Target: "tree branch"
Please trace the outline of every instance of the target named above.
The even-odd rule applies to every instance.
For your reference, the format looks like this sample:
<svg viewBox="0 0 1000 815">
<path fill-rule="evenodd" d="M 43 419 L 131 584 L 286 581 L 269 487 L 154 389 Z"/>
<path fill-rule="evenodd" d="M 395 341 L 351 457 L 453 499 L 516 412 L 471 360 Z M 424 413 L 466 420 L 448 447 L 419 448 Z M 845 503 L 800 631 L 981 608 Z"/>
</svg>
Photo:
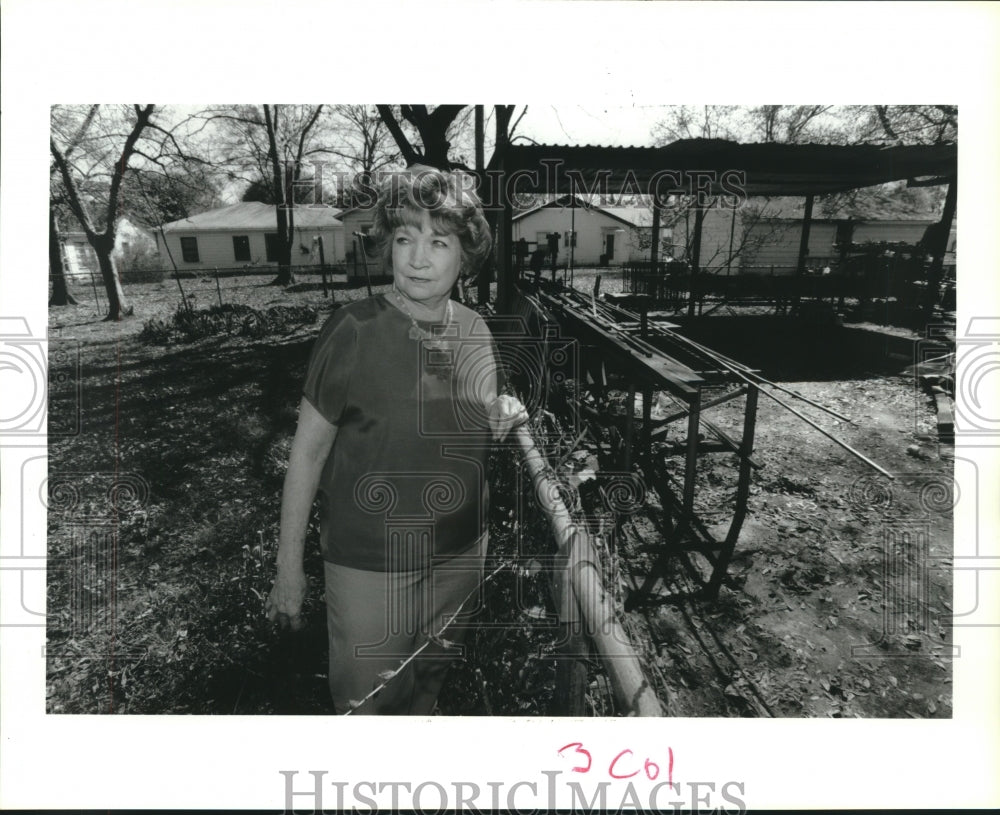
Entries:
<svg viewBox="0 0 1000 815">
<path fill-rule="evenodd" d="M 393 138 L 403 158 L 407 165 L 419 163 L 422 157 L 409 142 L 398 123 L 389 105 L 375 105 L 380 116 Z"/>
<path fill-rule="evenodd" d="M 96 239 L 96 232 L 81 202 L 77 188 L 66 161 L 53 139 L 50 138 L 50 151 L 59 170 L 68 196 L 68 205 L 88 236 L 88 241 Z"/>
<path fill-rule="evenodd" d="M 138 112 L 137 120 L 124 145 L 120 159 L 116 163 L 112 176 L 109 194 L 107 214 L 107 223 L 104 236 L 113 238 L 115 229 L 114 218 L 117 213 L 117 201 L 123 177 L 136 144 L 153 113 L 154 105 L 148 104 Z"/>
<path fill-rule="evenodd" d="M 880 123 L 886 135 L 891 139 L 898 142 L 900 140 L 889 121 L 887 113 L 887 106 L 877 105 L 874 107 Z"/>
</svg>

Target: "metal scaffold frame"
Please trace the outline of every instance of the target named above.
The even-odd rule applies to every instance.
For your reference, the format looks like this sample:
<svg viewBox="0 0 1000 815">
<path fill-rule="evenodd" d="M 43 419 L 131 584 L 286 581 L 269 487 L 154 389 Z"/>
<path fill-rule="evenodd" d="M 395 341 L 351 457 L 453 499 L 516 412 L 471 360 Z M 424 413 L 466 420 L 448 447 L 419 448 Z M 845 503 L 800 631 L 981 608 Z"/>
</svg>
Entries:
<svg viewBox="0 0 1000 815">
<path fill-rule="evenodd" d="M 650 599 L 671 558 L 690 552 L 700 553 L 710 564 L 710 575 L 703 588 L 707 597 L 716 597 L 733 553 L 747 509 L 751 470 L 759 465 L 752 458 L 758 387 L 750 378 L 755 372 L 745 367 L 746 374 L 725 368 L 719 356 L 670 338 L 669 326 L 648 320 L 646 316 L 590 299 L 576 291 L 550 286 L 524 298 L 538 311 L 558 321 L 563 336 L 577 339 L 584 359 L 581 375 L 602 396 L 609 371 L 623 376 L 629 393 L 616 431 L 621 438 L 616 466 L 629 473 L 637 465 L 645 484 L 657 493 L 663 510 L 661 527 L 663 542 L 642 587 L 631 593 L 626 607 L 633 607 Z M 739 459 L 735 506 L 727 537 L 717 542 L 698 518 L 695 509 L 697 468 L 700 455 L 717 452 L 736 454 Z M 737 440 L 703 414 L 705 410 L 744 396 L 743 436 Z M 666 392 L 681 408 L 665 417 L 654 419 L 651 412 L 654 392 Z M 673 446 L 659 443 L 670 423 L 686 418 L 687 432 L 682 442 Z M 672 488 L 666 465 L 667 456 L 683 456 L 683 481 Z M 599 420 L 598 412 L 585 405 L 577 405 L 586 418 Z M 642 423 L 635 416 L 635 394 L 642 393 Z"/>
</svg>

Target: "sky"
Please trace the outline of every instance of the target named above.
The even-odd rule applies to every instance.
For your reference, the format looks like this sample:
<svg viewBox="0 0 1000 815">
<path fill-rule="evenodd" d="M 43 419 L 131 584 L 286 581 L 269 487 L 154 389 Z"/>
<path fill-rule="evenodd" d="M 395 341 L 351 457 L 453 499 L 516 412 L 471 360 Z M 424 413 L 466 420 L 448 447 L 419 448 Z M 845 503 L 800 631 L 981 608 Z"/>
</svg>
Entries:
<svg viewBox="0 0 1000 815">
<path fill-rule="evenodd" d="M 529 105 L 527 113 L 515 132 L 543 143 L 557 143 L 626 146 L 652 144 L 651 132 L 653 127 L 664 115 L 664 106 L 640 105 L 612 107 L 598 104 L 593 106 L 575 105 Z"/>
</svg>

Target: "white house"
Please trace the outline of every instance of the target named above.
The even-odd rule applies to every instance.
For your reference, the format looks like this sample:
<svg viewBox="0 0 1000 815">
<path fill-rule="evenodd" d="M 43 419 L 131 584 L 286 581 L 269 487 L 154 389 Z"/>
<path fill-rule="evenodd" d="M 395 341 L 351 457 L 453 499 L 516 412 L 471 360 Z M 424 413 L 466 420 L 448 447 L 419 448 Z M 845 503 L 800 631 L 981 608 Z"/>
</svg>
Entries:
<svg viewBox="0 0 1000 815">
<path fill-rule="evenodd" d="M 576 197 L 575 205 L 565 196 L 553 201 L 533 208 L 513 216 L 513 240 L 525 239 L 530 251 L 547 247 L 547 235 L 554 232 L 560 235 L 559 264 L 567 262 L 570 254 L 570 232 L 575 230 L 576 240 L 572 253 L 574 265 L 617 265 L 630 260 L 648 259 L 652 228 L 652 209 L 648 206 L 596 206 Z M 669 253 L 671 241 L 671 228 L 661 225 L 660 235 L 661 251 Z"/>
<path fill-rule="evenodd" d="M 275 206 L 256 202 L 240 202 L 163 225 L 164 236 L 157 234 L 157 246 L 163 266 L 170 269 L 175 263 L 178 270 L 247 267 L 276 267 L 278 262 Z M 336 263 L 344 258 L 344 226 L 338 218 L 339 210 L 324 206 L 316 207 L 299 205 L 294 208 L 294 239 L 291 258 L 292 266 L 320 266 L 320 241 L 323 245 L 322 256 L 326 263 Z"/>
<path fill-rule="evenodd" d="M 916 244 L 921 240 L 927 227 L 938 222 L 937 218 L 918 215 L 907 218 L 897 214 L 886 218 L 855 220 L 818 218 L 811 221 L 806 254 L 807 265 L 818 267 L 833 265 L 839 256 L 838 239 L 843 237 L 853 244 L 878 243 L 895 243 Z M 750 246 L 735 265 L 746 271 L 778 274 L 793 274 L 797 266 L 802 230 L 802 220 L 793 218 L 758 219 L 747 225 L 748 242 L 752 244 L 759 237 L 759 247 Z M 955 229 L 950 236 L 945 261 L 947 265 L 954 264 Z"/>
<path fill-rule="evenodd" d="M 750 272 L 780 275 L 794 274 L 798 263 L 804 208 L 804 198 L 751 198 L 739 209 L 712 208 L 705 211 L 699 263 L 705 273 Z M 918 243 L 928 226 L 938 221 L 939 217 L 933 210 L 908 211 L 887 201 L 884 211 L 853 213 L 851 218 L 834 213 L 834 217 L 825 217 L 815 210 L 811 220 L 806 256 L 808 265 L 821 266 L 833 263 L 838 256 L 838 238 L 844 237 L 855 244 L 885 242 Z M 695 217 L 693 212 L 665 213 L 664 220 L 673 225 L 673 257 L 680 259 L 691 252 Z M 955 232 L 953 228 L 944 262 L 954 264 Z"/>
<path fill-rule="evenodd" d="M 137 257 L 156 250 L 156 240 L 149 230 L 135 223 L 126 216 L 121 216 L 116 225 L 116 236 L 113 256 L 123 280 L 127 281 L 128 273 Z M 64 273 L 70 278 L 99 273 L 97 258 L 84 232 L 74 231 L 58 233 L 63 246 Z"/>
</svg>

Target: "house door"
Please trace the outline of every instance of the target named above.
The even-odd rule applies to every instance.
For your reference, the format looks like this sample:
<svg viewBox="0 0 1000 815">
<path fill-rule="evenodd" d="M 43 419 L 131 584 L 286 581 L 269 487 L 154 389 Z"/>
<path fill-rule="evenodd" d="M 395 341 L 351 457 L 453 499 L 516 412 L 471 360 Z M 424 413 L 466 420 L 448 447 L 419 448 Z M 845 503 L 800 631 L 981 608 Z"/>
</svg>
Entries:
<svg viewBox="0 0 1000 815">
<path fill-rule="evenodd" d="M 605 253 L 607 256 L 609 261 L 614 258 L 614 245 L 615 233 L 611 232 L 605 235 Z"/>
</svg>

